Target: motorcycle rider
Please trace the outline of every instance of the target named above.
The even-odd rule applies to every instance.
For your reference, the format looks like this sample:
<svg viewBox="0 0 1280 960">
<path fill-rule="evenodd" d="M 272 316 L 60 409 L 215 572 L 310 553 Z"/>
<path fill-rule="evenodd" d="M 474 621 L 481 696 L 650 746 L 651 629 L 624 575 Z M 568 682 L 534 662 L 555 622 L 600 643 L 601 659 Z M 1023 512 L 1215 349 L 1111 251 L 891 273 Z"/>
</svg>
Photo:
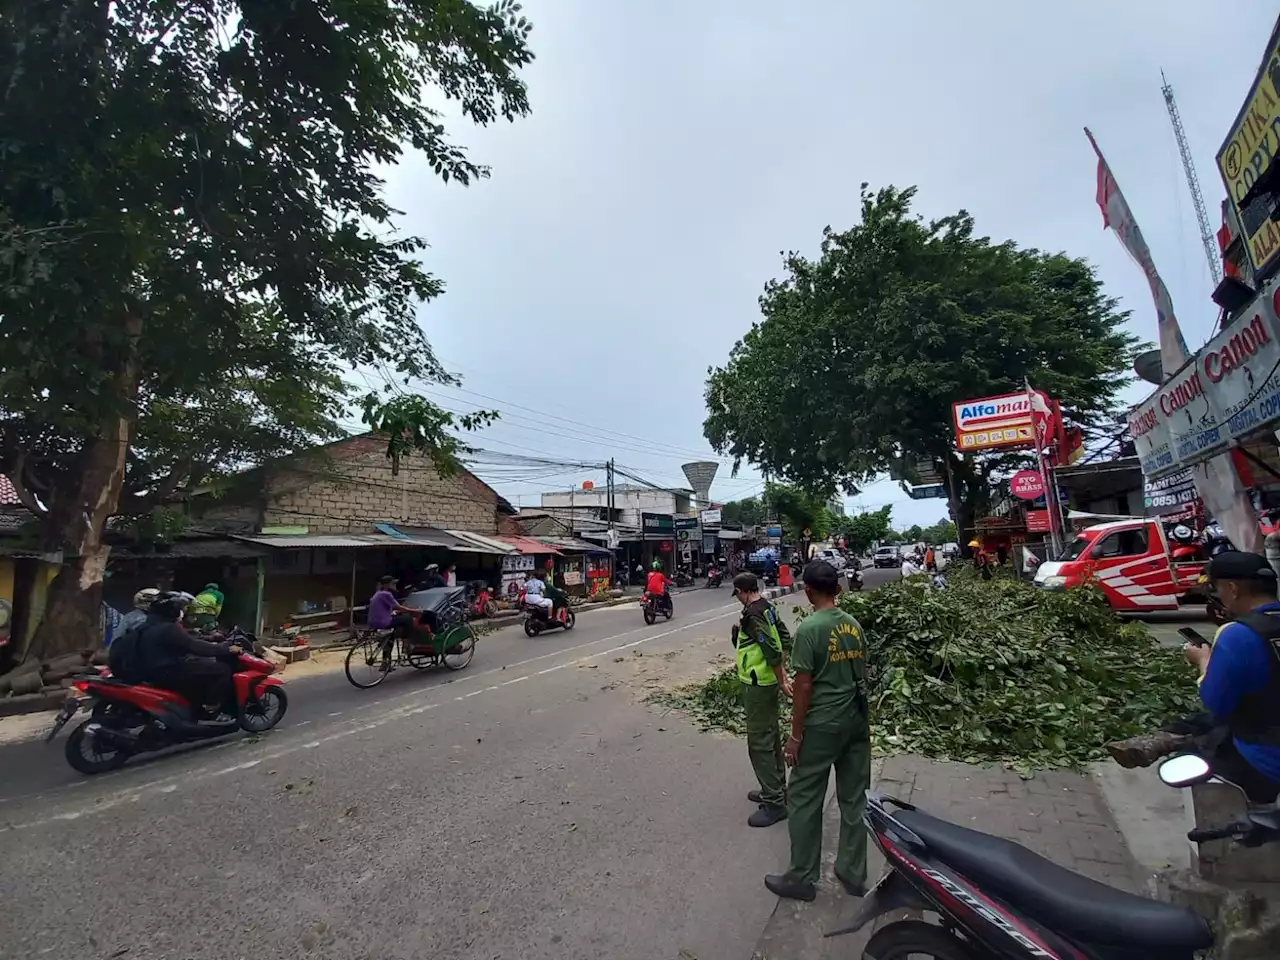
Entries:
<svg viewBox="0 0 1280 960">
<path fill-rule="evenodd" d="M 134 667 L 141 681 L 177 691 L 189 699 L 198 717 L 204 707 L 216 715 L 217 710 L 235 712 L 235 694 L 232 667 L 217 658 L 241 652 L 241 648 L 229 643 L 213 643 L 191 636 L 180 623 L 192 596 L 179 592 L 163 592 L 151 601 L 146 621 L 137 630 Z"/>
<path fill-rule="evenodd" d="M 554 600 L 544 594 L 545 586 L 538 571 L 534 570 L 527 574 L 524 586 L 525 594 L 525 600 L 526 605 L 542 608 L 549 620 L 553 614 L 554 608 Z"/>
<path fill-rule="evenodd" d="M 646 592 L 656 599 L 659 609 L 673 609 L 668 587 L 674 585 L 672 580 L 663 572 L 661 560 L 654 560 L 647 578 L 646 587 Z"/>
<path fill-rule="evenodd" d="M 133 609 L 124 615 L 117 627 L 112 638 L 113 642 L 131 630 L 142 626 L 146 621 L 151 604 L 160 594 L 160 590 L 156 588 L 143 588 L 135 593 L 133 600 Z"/>
</svg>

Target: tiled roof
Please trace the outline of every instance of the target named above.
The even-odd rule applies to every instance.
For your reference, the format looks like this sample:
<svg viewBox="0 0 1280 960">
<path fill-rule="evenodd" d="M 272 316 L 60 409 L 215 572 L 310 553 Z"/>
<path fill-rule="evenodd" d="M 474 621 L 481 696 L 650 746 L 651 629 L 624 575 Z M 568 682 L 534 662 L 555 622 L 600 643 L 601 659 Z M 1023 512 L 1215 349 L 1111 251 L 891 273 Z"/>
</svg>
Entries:
<svg viewBox="0 0 1280 960">
<path fill-rule="evenodd" d="M 22 504 L 12 483 L 8 477 L 0 474 L 0 505 L 15 505 Z"/>
</svg>

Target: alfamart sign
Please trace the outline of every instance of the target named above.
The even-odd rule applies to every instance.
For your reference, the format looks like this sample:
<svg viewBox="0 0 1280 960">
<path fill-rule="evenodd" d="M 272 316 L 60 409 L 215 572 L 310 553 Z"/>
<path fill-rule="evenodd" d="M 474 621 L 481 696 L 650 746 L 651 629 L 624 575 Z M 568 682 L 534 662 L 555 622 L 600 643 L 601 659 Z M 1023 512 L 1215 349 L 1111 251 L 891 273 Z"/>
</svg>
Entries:
<svg viewBox="0 0 1280 960">
<path fill-rule="evenodd" d="M 1145 476 L 1152 479 L 1167 476 L 1220 452 L 1232 442 L 1280 422 L 1280 285 L 1272 279 L 1247 312 L 1198 351 L 1189 363 L 1129 413 L 1129 429 Z"/>
<path fill-rule="evenodd" d="M 1035 438 L 1031 407 L 1027 394 L 1024 392 L 965 401 L 953 404 L 953 415 L 957 436 L 957 447 L 963 451 L 975 451 L 1014 446 L 1032 446 Z"/>
</svg>

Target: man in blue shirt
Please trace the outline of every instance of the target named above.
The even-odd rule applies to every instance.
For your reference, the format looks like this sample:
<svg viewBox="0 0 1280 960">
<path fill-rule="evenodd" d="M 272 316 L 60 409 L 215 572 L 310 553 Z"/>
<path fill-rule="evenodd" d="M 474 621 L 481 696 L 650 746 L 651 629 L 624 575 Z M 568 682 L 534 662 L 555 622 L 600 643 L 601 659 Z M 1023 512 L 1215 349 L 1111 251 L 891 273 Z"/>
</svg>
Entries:
<svg viewBox="0 0 1280 960">
<path fill-rule="evenodd" d="M 1212 647 L 1186 645 L 1186 658 L 1200 669 L 1200 698 L 1217 723 L 1227 728 L 1229 735 L 1211 757 L 1215 772 L 1240 786 L 1254 803 L 1272 803 L 1280 793 L 1280 604 L 1277 600 L 1277 576 L 1263 556 L 1230 550 L 1211 559 L 1207 572 L 1211 587 L 1232 619 L 1219 629 Z"/>
</svg>

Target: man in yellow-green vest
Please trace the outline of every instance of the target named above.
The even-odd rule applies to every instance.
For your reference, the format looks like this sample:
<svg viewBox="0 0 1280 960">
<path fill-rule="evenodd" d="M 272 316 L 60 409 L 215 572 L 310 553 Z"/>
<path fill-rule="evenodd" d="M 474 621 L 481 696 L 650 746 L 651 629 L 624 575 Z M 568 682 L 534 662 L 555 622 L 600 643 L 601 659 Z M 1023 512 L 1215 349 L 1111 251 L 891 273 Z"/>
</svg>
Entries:
<svg viewBox="0 0 1280 960">
<path fill-rule="evenodd" d="M 779 691 L 790 695 L 790 683 L 787 678 L 784 642 L 790 643 L 789 632 L 774 608 L 761 595 L 759 582 L 755 575 L 744 571 L 733 579 L 734 594 L 744 607 L 740 622 L 734 625 L 732 634 L 746 720 L 746 732 L 749 756 L 760 787 L 747 795 L 760 806 L 747 820 L 752 827 L 767 827 L 787 818 L 785 776 L 778 717 Z"/>
</svg>

